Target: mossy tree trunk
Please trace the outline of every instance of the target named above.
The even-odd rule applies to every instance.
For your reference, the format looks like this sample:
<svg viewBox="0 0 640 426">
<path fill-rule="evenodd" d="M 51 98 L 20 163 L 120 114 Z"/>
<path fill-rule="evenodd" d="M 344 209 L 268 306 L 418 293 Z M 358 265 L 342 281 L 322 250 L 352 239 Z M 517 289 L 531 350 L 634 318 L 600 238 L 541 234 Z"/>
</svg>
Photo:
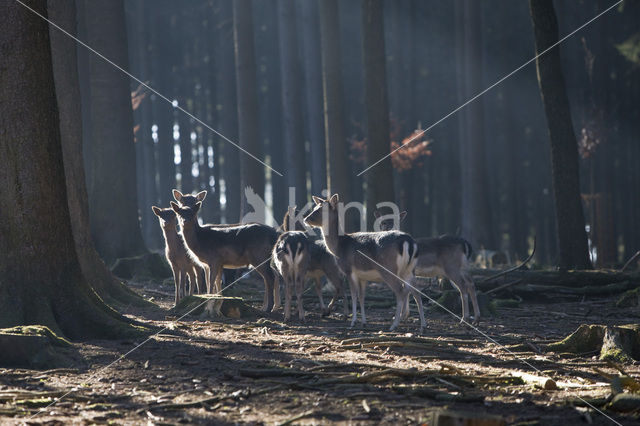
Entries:
<svg viewBox="0 0 640 426">
<path fill-rule="evenodd" d="M 133 114 L 131 102 L 131 91 L 128 77 L 115 67 L 93 53 L 90 57 L 91 112 L 92 134 L 92 178 L 89 188 L 89 202 L 92 233 L 97 250 L 108 263 L 118 258 L 136 256 L 146 252 L 139 221 L 136 176 L 136 161 L 133 137 Z M 123 0 L 104 1 L 100 0 L 87 0 L 85 14 L 88 44 L 124 69 L 129 69 Z"/>
<path fill-rule="evenodd" d="M 551 146 L 552 176 L 559 248 L 559 268 L 564 269 L 591 269 L 588 249 L 584 215 L 580 197 L 578 153 L 577 141 L 572 124 L 570 109 L 561 63 L 559 48 L 555 47 L 536 59 L 538 81 L 547 119 Z M 558 24 L 552 0 L 530 0 L 530 9 L 535 39 L 536 54 L 539 55 L 559 40 Z"/>
<path fill-rule="evenodd" d="M 142 299 L 114 278 L 96 251 L 91 236 L 89 221 L 89 212 L 83 163 L 82 130 L 80 95 L 77 64 L 76 42 L 56 28 L 49 26 L 53 68 L 60 123 L 60 132 L 64 163 L 68 204 L 76 250 L 83 274 L 97 293 L 107 302 L 136 303 L 145 303 Z M 50 19 L 71 34 L 76 34 L 76 9 L 74 0 L 64 2 L 49 0 L 47 4 Z"/>
<path fill-rule="evenodd" d="M 106 305 L 92 289 L 83 275 L 75 248 L 65 182 L 65 176 L 48 29 L 46 22 L 19 4 L 11 2 L 6 4 L 0 17 L 0 67 L 3 71 L 0 81 L 0 156 L 4 163 L 0 170 L 0 290 L 0 328 L 28 324 L 41 324 L 72 339 L 115 337 L 135 330 L 121 316 Z M 46 17 L 46 0 L 29 2 L 31 6 Z"/>
</svg>

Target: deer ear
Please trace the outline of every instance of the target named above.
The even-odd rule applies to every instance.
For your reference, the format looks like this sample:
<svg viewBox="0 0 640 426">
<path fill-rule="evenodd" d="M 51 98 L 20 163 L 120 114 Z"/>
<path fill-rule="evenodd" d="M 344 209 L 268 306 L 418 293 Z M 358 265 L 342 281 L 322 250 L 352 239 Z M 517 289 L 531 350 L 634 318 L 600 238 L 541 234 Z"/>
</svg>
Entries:
<svg viewBox="0 0 640 426">
<path fill-rule="evenodd" d="M 208 191 L 204 190 L 200 192 L 196 195 L 197 200 L 199 201 L 203 201 L 205 199 L 207 192 Z"/>
<path fill-rule="evenodd" d="M 314 203 L 318 205 L 325 201 L 321 198 L 316 196 L 312 196 L 312 201 L 313 199 Z"/>
<path fill-rule="evenodd" d="M 332 195 L 329 201 L 330 201 L 331 205 L 335 207 L 337 204 L 339 200 L 339 196 L 336 192 L 336 194 Z"/>
<path fill-rule="evenodd" d="M 177 189 L 173 189 L 172 191 L 174 199 L 179 202 L 183 201 L 182 200 L 183 194 L 179 191 Z"/>
<path fill-rule="evenodd" d="M 180 209 L 178 205 L 175 202 L 171 201 L 170 204 L 172 209 L 177 213 L 178 213 Z"/>
<path fill-rule="evenodd" d="M 152 206 L 152 209 L 153 211 L 156 216 L 160 216 L 161 209 L 160 208 L 156 206 Z"/>
<path fill-rule="evenodd" d="M 198 211 L 199 211 L 200 207 L 201 209 L 202 203 L 203 202 L 198 201 L 195 205 L 194 209 L 196 213 Z"/>
<path fill-rule="evenodd" d="M 373 213 L 373 214 L 376 219 L 380 217 L 381 215 L 379 211 L 377 210 L 376 209 Z"/>
<path fill-rule="evenodd" d="M 406 218 L 407 213 L 406 211 L 402 211 L 399 215 L 399 220 L 402 221 Z"/>
</svg>

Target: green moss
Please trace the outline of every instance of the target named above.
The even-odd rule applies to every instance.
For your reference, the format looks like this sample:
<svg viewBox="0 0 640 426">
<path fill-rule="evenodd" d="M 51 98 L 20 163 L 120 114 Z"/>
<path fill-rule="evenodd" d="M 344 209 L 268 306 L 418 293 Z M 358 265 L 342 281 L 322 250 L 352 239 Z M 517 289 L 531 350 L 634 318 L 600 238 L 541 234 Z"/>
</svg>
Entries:
<svg viewBox="0 0 640 426">
<path fill-rule="evenodd" d="M 9 334 L 27 336 L 42 336 L 47 338 L 52 345 L 62 347 L 67 347 L 72 346 L 70 342 L 64 338 L 57 335 L 46 326 L 38 325 L 30 325 L 26 326 L 18 326 L 10 328 L 0 329 L 0 334 Z"/>
<path fill-rule="evenodd" d="M 592 325 L 582 324 L 576 331 L 559 342 L 548 344 L 547 349 L 554 352 L 567 352 L 579 354 L 591 352 L 600 350 L 602 346 L 602 342 L 604 335 L 604 326 L 598 325 Z"/>
<path fill-rule="evenodd" d="M 640 306 L 640 288 L 635 289 L 627 291 L 620 296 L 616 303 L 616 307 L 621 308 L 637 307 Z"/>
</svg>

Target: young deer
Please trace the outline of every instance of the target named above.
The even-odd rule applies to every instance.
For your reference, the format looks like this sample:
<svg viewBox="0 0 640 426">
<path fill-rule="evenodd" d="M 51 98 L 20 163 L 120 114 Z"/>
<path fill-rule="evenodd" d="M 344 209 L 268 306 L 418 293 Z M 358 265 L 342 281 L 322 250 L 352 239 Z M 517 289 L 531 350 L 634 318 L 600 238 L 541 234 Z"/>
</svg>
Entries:
<svg viewBox="0 0 640 426">
<path fill-rule="evenodd" d="M 309 235 L 302 223 L 294 223 L 293 228 L 297 231 L 303 231 L 307 237 L 308 241 L 308 248 L 310 256 L 309 266 L 307 272 L 307 279 L 313 280 L 323 316 L 329 315 L 337 300 L 339 293 L 343 300 L 344 315 L 348 315 L 348 307 L 344 282 L 346 277 L 338 265 L 337 259 L 328 249 L 322 237 Z M 332 299 L 327 307 L 325 307 L 322 291 L 322 277 L 325 275 L 334 287 L 334 293 Z M 290 218 L 299 212 L 294 208 L 290 207 L 284 217 L 281 227 L 284 232 L 289 231 L 291 227 Z"/>
<path fill-rule="evenodd" d="M 302 299 L 307 272 L 310 260 L 310 254 L 308 249 L 309 243 L 305 232 L 297 231 L 288 231 L 280 235 L 272 251 L 272 256 L 271 265 L 283 278 L 285 289 L 284 321 L 288 321 L 290 317 L 292 293 L 292 287 L 295 287 L 295 291 L 297 299 L 298 312 L 300 321 L 304 321 L 304 312 Z"/>
<path fill-rule="evenodd" d="M 197 220 L 197 215 L 202 203 L 198 201 L 193 207 L 182 207 L 171 201 L 171 208 L 177 213 L 181 228 L 180 232 L 186 243 L 190 255 L 204 266 L 208 293 L 221 292 L 221 276 L 223 268 L 235 269 L 253 266 L 263 279 L 265 286 L 265 292 L 263 310 L 270 311 L 273 307 L 273 295 L 275 276 L 267 261 L 271 258 L 271 251 L 278 237 L 277 232 L 271 227 L 259 224 L 250 224 L 237 226 L 217 227 L 202 227 Z"/>
<path fill-rule="evenodd" d="M 418 248 L 418 256 L 415 271 L 415 276 L 428 277 L 445 276 L 460 293 L 462 310 L 462 321 L 468 321 L 470 316 L 469 311 L 469 297 L 471 300 L 474 311 L 474 324 L 480 320 L 480 314 L 474 280 L 467 272 L 472 249 L 470 243 L 464 239 L 456 236 L 444 235 L 433 238 L 417 238 Z M 394 219 L 383 219 L 380 225 L 382 230 L 391 230 L 394 226 Z M 406 217 L 406 211 L 400 214 L 398 224 Z M 377 218 L 381 218 L 377 210 L 374 214 Z M 404 315 L 409 315 L 408 306 Z"/>
<path fill-rule="evenodd" d="M 193 260 L 189 257 L 185 243 L 182 237 L 178 232 L 177 227 L 177 220 L 176 213 L 170 208 L 160 208 L 153 205 L 152 209 L 155 215 L 158 216 L 165 242 L 165 256 L 171 267 L 173 273 L 175 285 L 175 304 L 177 305 L 181 298 L 184 297 L 187 278 L 189 279 L 189 295 L 193 293 L 197 285 L 198 293 L 202 292 L 204 283 L 196 278 L 200 269 Z"/>
<path fill-rule="evenodd" d="M 311 213 L 304 218 L 306 223 L 320 228 L 327 247 L 337 258 L 340 267 L 349 279 L 353 314 L 351 326 L 355 324 L 357 317 L 356 296 L 359 300 L 362 317 L 361 323 L 366 325 L 366 319 L 364 306 L 366 282 L 370 281 L 386 283 L 394 293 L 396 298 L 396 314 L 390 329 L 395 331 L 404 312 L 404 306 L 409 292 L 413 295 L 418 306 L 422 331 L 425 325 L 423 308 L 420 296 L 413 288 L 414 277 L 413 272 L 416 263 L 417 245 L 409 234 L 396 231 L 372 232 L 363 232 L 344 234 L 338 216 L 338 193 L 325 200 L 314 195 L 313 199 L 316 204 Z M 409 283 L 412 287 L 406 286 L 405 282 Z"/>
</svg>

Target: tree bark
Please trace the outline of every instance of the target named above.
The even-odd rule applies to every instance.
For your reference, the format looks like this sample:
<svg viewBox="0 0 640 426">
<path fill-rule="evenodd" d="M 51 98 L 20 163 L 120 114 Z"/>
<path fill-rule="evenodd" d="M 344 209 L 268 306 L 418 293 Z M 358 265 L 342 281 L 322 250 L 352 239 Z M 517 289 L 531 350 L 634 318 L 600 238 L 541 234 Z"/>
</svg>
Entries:
<svg viewBox="0 0 640 426">
<path fill-rule="evenodd" d="M 96 55 L 91 55 L 90 62 L 92 145 L 92 158 L 93 178 L 89 188 L 89 202 L 92 233 L 97 250 L 108 263 L 118 258 L 139 255 L 146 251 L 142 237 L 138 214 L 138 204 L 136 188 L 135 153 L 133 141 L 133 122 L 130 90 L 128 77 Z M 129 69 L 123 0 L 108 1 L 88 0 L 86 4 L 86 15 L 88 44 L 124 69 Z"/>
<path fill-rule="evenodd" d="M 245 150 L 258 158 L 262 158 L 262 151 L 259 143 L 258 126 L 259 127 L 256 79 L 256 64 L 255 60 L 252 9 L 252 0 L 234 0 L 233 5 L 234 38 L 238 113 L 239 131 L 239 145 Z M 240 155 L 240 166 L 241 214 L 243 215 L 250 211 L 244 192 L 247 186 L 251 187 L 255 193 L 264 199 L 265 175 L 263 166 L 243 151 Z M 260 214 L 265 212 L 256 212 Z"/>
<path fill-rule="evenodd" d="M 91 237 L 85 177 L 83 163 L 81 111 L 76 49 L 76 42 L 56 28 L 50 27 L 50 37 L 54 77 L 60 125 L 60 132 L 67 192 L 67 199 L 76 251 L 83 275 L 98 294 L 108 302 L 133 303 L 145 303 L 138 296 L 113 277 L 96 251 Z M 71 34 L 75 34 L 76 16 L 75 0 L 60 2 L 48 0 L 48 11 L 50 19 Z"/>
<path fill-rule="evenodd" d="M 307 202 L 306 185 L 306 170 L 305 151 L 302 127 L 302 108 L 300 96 L 300 83 L 301 75 L 298 63 L 298 48 L 295 18 L 295 4 L 293 0 L 278 0 L 277 6 L 278 10 L 278 35 L 281 69 L 282 115 L 284 134 L 286 177 L 287 186 L 295 189 L 295 200 L 288 201 L 302 207 Z"/>
<path fill-rule="evenodd" d="M 463 194 L 462 205 L 462 235 L 466 238 L 476 247 L 497 248 L 495 233 L 493 229 L 487 188 L 488 186 L 485 153 L 484 122 L 484 108 L 481 100 L 477 100 L 466 107 L 461 113 L 465 130 L 465 136 L 460 140 L 461 146 L 461 161 Z M 461 4 L 463 45 L 461 77 L 462 89 L 462 103 L 482 90 L 482 45 L 481 14 L 480 3 L 473 0 L 464 0 Z"/>
<path fill-rule="evenodd" d="M 383 7 L 383 0 L 362 0 L 363 57 L 365 80 L 365 90 L 367 125 L 367 163 L 372 164 L 390 153 L 390 130 L 387 91 L 385 47 L 384 38 Z M 366 173 L 367 181 L 367 208 L 370 226 L 373 223 L 373 213 L 378 202 L 394 202 L 393 170 L 390 158 L 387 158 Z"/>
<path fill-rule="evenodd" d="M 87 283 L 82 271 L 75 249 L 65 183 L 65 175 L 48 28 L 47 23 L 18 3 L 12 2 L 6 4 L 0 17 L 0 67 L 3 71 L 3 77 L 0 81 L 0 154 L 6 165 L 0 169 L 0 203 L 11 208 L 0 209 L 0 319 L 0 328 L 29 324 L 41 324 L 72 339 L 116 337 L 133 330 L 120 315 L 104 304 Z M 46 16 L 46 0 L 29 2 L 38 12 Z"/>
<path fill-rule="evenodd" d="M 318 6 L 316 0 L 304 0 L 299 2 L 301 15 L 304 77 L 304 92 L 306 111 L 306 123 L 308 139 L 310 144 L 311 184 L 311 192 L 315 195 L 320 195 L 322 190 L 326 187 L 326 163 L 322 106 L 323 102 L 322 95 L 322 84 L 320 51 L 320 37 L 318 17 Z"/>
<path fill-rule="evenodd" d="M 573 129 L 568 98 L 561 66 L 559 48 L 555 48 L 536 59 L 536 66 L 540 91 L 547 119 L 551 146 L 552 174 L 559 249 L 559 268 L 564 269 L 587 269 L 591 267 L 588 250 L 584 215 L 580 197 L 578 154 L 576 138 Z M 539 55 L 558 40 L 558 26 L 552 0 L 530 0 L 530 9 L 534 31 L 536 54 Z"/>
<path fill-rule="evenodd" d="M 343 91 L 341 67 L 340 29 L 338 11 L 338 5 L 336 0 L 324 0 L 319 3 L 320 26 L 321 38 L 322 73 L 324 107 L 325 142 L 327 165 L 327 188 L 330 193 L 339 193 L 342 201 L 347 202 L 351 201 L 351 189 L 348 170 L 348 150 L 344 127 L 343 98 Z"/>
</svg>

